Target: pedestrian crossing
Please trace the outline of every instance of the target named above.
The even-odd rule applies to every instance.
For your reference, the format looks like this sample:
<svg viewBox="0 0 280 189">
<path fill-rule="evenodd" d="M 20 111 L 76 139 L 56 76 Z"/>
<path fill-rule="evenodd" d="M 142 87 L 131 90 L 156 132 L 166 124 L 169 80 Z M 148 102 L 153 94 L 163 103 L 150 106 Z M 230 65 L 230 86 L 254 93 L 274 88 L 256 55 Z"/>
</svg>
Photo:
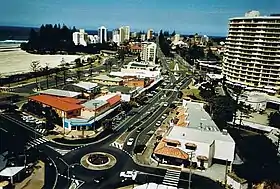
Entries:
<svg viewBox="0 0 280 189">
<path fill-rule="evenodd" d="M 123 148 L 123 144 L 119 144 L 118 142 L 114 142 L 110 144 L 110 146 L 115 147 L 122 150 Z"/>
<path fill-rule="evenodd" d="M 33 148 L 38 145 L 42 144 L 49 141 L 48 139 L 44 138 L 38 138 L 32 141 L 29 141 L 26 146 L 27 149 L 32 148 Z"/>
<path fill-rule="evenodd" d="M 177 187 L 178 183 L 179 183 L 181 171 L 173 170 L 168 169 L 166 172 L 165 176 L 163 180 L 163 184 L 166 185 L 170 186 Z"/>
<path fill-rule="evenodd" d="M 77 188 L 75 189 L 79 188 L 83 183 L 84 185 L 84 181 L 69 177 L 65 175 L 58 173 L 58 176 L 60 176 L 66 179 L 68 179 L 72 181 L 69 188 Z"/>
<path fill-rule="evenodd" d="M 46 129 L 36 129 L 37 132 L 44 134 L 46 133 Z"/>
</svg>

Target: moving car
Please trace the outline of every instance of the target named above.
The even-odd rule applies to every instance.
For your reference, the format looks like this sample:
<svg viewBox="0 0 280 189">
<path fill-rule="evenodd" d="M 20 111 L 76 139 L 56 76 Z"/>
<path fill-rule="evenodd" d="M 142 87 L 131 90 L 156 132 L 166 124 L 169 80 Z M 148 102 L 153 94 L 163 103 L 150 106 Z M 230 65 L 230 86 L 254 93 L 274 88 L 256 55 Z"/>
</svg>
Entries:
<svg viewBox="0 0 280 189">
<path fill-rule="evenodd" d="M 127 142 L 127 146 L 131 146 L 133 144 L 134 140 L 134 138 L 129 138 Z"/>
<path fill-rule="evenodd" d="M 132 178 L 130 179 L 135 180 L 136 176 L 137 178 L 138 171 L 132 170 L 134 171 L 128 171 L 122 172 L 120 173 L 120 177 L 125 178 Z"/>
</svg>

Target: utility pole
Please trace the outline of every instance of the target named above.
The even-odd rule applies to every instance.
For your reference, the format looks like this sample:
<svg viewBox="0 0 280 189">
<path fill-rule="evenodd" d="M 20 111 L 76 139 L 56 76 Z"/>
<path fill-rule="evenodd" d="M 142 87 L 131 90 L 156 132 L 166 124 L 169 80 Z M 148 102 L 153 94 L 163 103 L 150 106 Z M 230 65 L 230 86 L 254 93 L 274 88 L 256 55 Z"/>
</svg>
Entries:
<svg viewBox="0 0 280 189">
<path fill-rule="evenodd" d="M 189 174 L 188 185 L 188 189 L 191 189 L 191 182 L 192 168 L 192 162 L 193 152 L 190 152 L 191 156 L 190 157 L 190 163 Z"/>
<path fill-rule="evenodd" d="M 96 108 L 98 104 L 99 103 L 93 103 L 94 107 L 94 117 L 93 130 L 95 130 L 95 129 L 96 124 L 95 126 L 96 119 Z"/>
<path fill-rule="evenodd" d="M 228 166 L 228 160 L 227 158 L 226 163 L 225 176 L 225 187 L 227 187 L 227 180 Z"/>
</svg>

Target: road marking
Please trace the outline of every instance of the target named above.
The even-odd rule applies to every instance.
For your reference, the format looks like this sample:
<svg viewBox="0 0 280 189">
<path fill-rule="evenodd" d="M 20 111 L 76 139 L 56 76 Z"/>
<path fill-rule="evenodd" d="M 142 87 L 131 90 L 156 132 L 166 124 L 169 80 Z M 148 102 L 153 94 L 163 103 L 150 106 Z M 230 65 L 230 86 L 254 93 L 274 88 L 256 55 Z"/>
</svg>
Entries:
<svg viewBox="0 0 280 189">
<path fill-rule="evenodd" d="M 167 169 L 169 170 L 167 170 L 162 183 L 165 185 L 173 186 L 177 187 L 178 183 L 179 183 L 181 171 L 173 170 Z"/>
</svg>

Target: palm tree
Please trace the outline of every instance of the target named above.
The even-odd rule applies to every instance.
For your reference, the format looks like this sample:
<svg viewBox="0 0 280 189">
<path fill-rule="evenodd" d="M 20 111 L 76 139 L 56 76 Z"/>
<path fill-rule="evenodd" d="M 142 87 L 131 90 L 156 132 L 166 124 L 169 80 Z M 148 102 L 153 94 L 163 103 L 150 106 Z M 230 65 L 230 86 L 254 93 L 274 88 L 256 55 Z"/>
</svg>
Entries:
<svg viewBox="0 0 280 189">
<path fill-rule="evenodd" d="M 80 81 L 82 70 L 79 69 L 79 67 L 76 71 L 78 81 L 79 79 Z"/>
<path fill-rule="evenodd" d="M 32 61 L 31 65 L 30 63 L 30 68 L 32 72 L 34 72 L 35 77 L 36 81 L 36 88 L 38 91 L 38 83 L 37 72 L 39 71 L 40 67 L 40 62 L 38 61 Z"/>
<path fill-rule="evenodd" d="M 47 89 L 49 88 L 49 63 L 46 63 L 45 69 L 44 70 L 46 75 Z"/>
</svg>

